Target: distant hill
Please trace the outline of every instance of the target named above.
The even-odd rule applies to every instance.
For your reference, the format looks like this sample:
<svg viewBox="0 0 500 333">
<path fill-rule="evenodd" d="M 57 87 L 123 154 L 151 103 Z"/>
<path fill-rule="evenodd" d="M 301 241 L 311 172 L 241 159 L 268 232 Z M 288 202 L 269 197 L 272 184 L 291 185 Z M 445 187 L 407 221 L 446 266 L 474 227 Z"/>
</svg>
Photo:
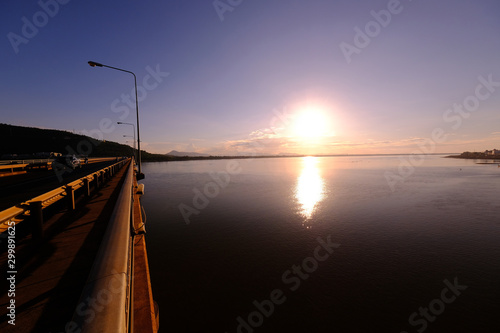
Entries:
<svg viewBox="0 0 500 333">
<path fill-rule="evenodd" d="M 110 141 L 99 140 L 83 135 L 60 130 L 26 127 L 4 124 L 0 124 L 0 157 L 11 158 L 6 156 L 16 155 L 23 158 L 31 158 L 40 153 L 45 152 L 49 153 L 53 152 L 65 155 L 67 154 L 86 155 L 90 157 L 99 157 L 132 156 L 132 150 L 130 146 Z M 152 160 L 159 160 L 168 161 L 174 158 L 159 154 L 152 154 L 141 150 L 142 158 L 143 161 Z"/>
<path fill-rule="evenodd" d="M 208 157 L 211 155 L 199 153 L 193 152 L 179 152 L 175 150 L 173 150 L 166 154 L 166 155 L 170 156 L 185 157 L 183 156 L 196 157 Z"/>
</svg>

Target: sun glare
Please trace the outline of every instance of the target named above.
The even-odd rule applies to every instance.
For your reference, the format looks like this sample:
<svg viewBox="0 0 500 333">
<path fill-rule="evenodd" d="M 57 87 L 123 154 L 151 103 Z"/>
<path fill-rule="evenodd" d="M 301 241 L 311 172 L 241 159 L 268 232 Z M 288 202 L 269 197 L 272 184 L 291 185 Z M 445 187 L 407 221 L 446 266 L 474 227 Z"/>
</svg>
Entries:
<svg viewBox="0 0 500 333">
<path fill-rule="evenodd" d="M 325 135 L 327 131 L 328 119 L 322 111 L 314 109 L 310 109 L 300 113 L 295 117 L 294 124 L 294 135 L 299 137 L 306 138 L 316 138 Z"/>
<path fill-rule="evenodd" d="M 300 207 L 301 214 L 308 220 L 311 218 L 319 202 L 324 199 L 325 193 L 324 188 L 325 186 L 323 178 L 321 177 L 319 169 L 317 165 L 319 159 L 310 156 L 302 158 L 303 164 L 303 168 L 301 174 L 298 179 L 295 191 L 295 195 Z"/>
</svg>

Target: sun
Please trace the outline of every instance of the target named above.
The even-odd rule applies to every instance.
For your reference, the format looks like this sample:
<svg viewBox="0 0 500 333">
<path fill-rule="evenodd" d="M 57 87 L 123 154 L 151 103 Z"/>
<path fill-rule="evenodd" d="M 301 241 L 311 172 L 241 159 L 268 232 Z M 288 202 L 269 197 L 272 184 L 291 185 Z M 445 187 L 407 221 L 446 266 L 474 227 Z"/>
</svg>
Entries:
<svg viewBox="0 0 500 333">
<path fill-rule="evenodd" d="M 328 118 L 325 113 L 318 109 L 308 109 L 301 112 L 296 115 L 294 121 L 293 130 L 294 136 L 305 138 L 315 138 L 323 136 L 327 133 L 328 127 Z"/>
</svg>

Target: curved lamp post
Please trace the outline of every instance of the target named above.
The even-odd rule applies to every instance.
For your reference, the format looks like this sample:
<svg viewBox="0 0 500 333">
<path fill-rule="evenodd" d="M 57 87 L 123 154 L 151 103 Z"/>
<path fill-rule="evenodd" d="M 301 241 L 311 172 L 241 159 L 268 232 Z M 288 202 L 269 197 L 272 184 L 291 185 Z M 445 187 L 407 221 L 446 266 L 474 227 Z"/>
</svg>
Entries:
<svg viewBox="0 0 500 333">
<path fill-rule="evenodd" d="M 132 150 L 132 155 L 134 156 L 134 160 L 136 158 L 135 153 L 135 140 L 131 143 L 133 143 L 134 147 Z M 132 136 L 128 135 L 123 135 L 123 137 L 127 137 L 132 138 Z M 128 140 L 124 141 L 128 144 L 131 142 Z"/>
<path fill-rule="evenodd" d="M 136 149 L 136 145 L 135 130 L 135 125 L 131 123 L 121 122 L 117 122 L 117 124 L 121 124 L 134 126 L 133 127 L 133 135 L 134 141 L 133 140 L 134 153 L 134 157 L 137 158 L 137 156 L 135 156 Z M 130 137 L 129 135 L 128 137 Z M 125 138 L 125 135 L 124 136 Z"/>
<path fill-rule="evenodd" d="M 135 139 L 134 137 L 136 136 L 124 135 L 123 136 L 123 137 L 130 138 L 134 138 L 133 145 L 133 155 L 135 159 Z M 126 143 L 127 143 L 131 142 L 127 140 Z"/>
<path fill-rule="evenodd" d="M 88 64 L 92 67 L 105 67 L 132 74 L 134 76 L 135 90 L 136 109 L 137 119 L 137 133 L 138 155 L 138 169 L 137 180 L 145 178 L 144 177 L 144 176 L 141 171 L 142 171 L 141 166 L 141 150 L 140 146 L 139 117 L 139 112 L 137 94 L 137 81 L 136 76 L 133 72 L 126 70 L 102 64 L 92 61 L 88 61 Z"/>
</svg>

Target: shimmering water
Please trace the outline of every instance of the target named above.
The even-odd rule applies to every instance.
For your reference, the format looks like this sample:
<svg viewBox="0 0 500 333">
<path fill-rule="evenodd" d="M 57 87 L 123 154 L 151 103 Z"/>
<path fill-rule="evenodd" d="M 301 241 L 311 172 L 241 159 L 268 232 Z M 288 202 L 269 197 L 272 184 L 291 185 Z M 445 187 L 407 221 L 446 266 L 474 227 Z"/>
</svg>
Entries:
<svg viewBox="0 0 500 333">
<path fill-rule="evenodd" d="M 408 167 L 408 156 L 349 156 L 144 163 L 146 193 L 142 200 L 147 214 L 147 241 L 154 296 L 160 307 L 161 332 L 460 332 L 498 332 L 500 264 L 500 169 L 495 165 L 478 165 L 475 161 L 426 156 L 416 168 Z"/>
</svg>

